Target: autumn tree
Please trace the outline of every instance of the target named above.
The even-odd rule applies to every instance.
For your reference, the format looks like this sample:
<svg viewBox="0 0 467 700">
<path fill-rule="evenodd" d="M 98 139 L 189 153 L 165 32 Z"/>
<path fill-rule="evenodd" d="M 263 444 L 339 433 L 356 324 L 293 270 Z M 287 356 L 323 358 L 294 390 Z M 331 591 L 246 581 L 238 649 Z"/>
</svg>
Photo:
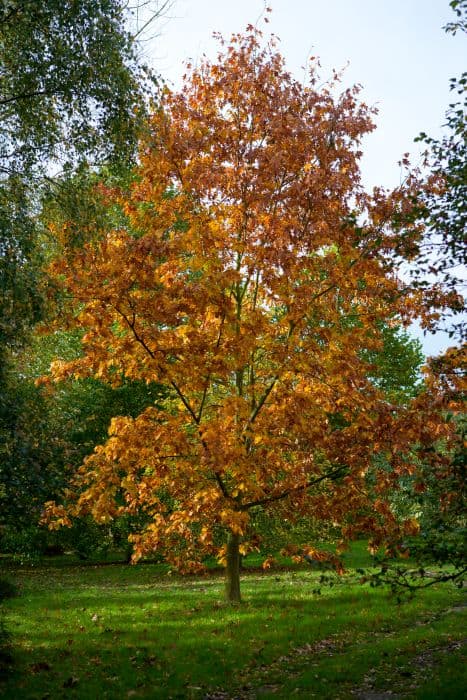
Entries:
<svg viewBox="0 0 467 700">
<path fill-rule="evenodd" d="M 411 255 L 411 244 L 422 235 L 421 227 L 411 224 L 413 177 L 391 193 L 379 189 L 367 196 L 360 185 L 359 163 L 361 138 L 373 128 L 370 109 L 358 100 L 357 87 L 335 97 L 336 81 L 320 88 L 314 68 L 306 85 L 300 84 L 287 71 L 273 44 L 261 48 L 261 35 L 251 27 L 245 36 L 235 35 L 213 64 L 207 61 L 187 75 L 184 88 L 178 94 L 167 90 L 151 121 L 151 134 L 141 149 L 140 164 L 129 196 L 108 191 L 110 206 L 121 205 L 126 222 L 78 250 L 67 250 L 67 227 L 57 233 L 65 250 L 52 269 L 71 299 L 67 324 L 84 330 L 80 359 L 53 363 L 53 378 L 95 377 L 117 386 L 123 378 L 164 383 L 172 392 L 162 408 L 149 407 L 136 417 L 113 418 L 108 440 L 86 459 L 64 504 L 48 503 L 47 516 L 56 526 L 69 523 L 74 514 L 90 513 L 101 523 L 128 513 L 145 512 L 149 524 L 133 537 L 135 560 L 156 550 L 182 570 L 197 570 L 204 555 L 213 553 L 226 564 L 227 600 L 240 601 L 239 556 L 259 544 L 250 517 L 258 508 L 289 520 L 306 515 L 340 526 L 345 540 L 362 531 L 370 534 L 375 547 L 389 536 L 416 530 L 415 521 L 398 522 L 384 493 L 415 468 L 414 447 L 428 455 L 433 436 L 448 438 L 450 429 L 440 418 L 441 399 L 435 384 L 397 406 L 372 377 L 371 354 L 384 346 L 383 329 L 398 320 L 406 323 L 423 312 L 421 295 L 410 290 L 397 275 L 397 260 Z M 406 223 L 404 239 L 388 225 L 396 213 Z M 385 454 L 385 468 L 375 468 L 374 452 Z M 323 555 L 310 545 L 305 551 L 318 558 Z"/>
</svg>

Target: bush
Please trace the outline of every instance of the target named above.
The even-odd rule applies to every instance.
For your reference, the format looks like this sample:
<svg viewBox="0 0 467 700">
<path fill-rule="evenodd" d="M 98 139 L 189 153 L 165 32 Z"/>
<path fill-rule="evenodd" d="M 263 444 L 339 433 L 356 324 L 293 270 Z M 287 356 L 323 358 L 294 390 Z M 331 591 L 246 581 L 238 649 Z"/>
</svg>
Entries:
<svg viewBox="0 0 467 700">
<path fill-rule="evenodd" d="M 18 529 L 4 528 L 0 538 L 0 551 L 13 555 L 23 563 L 33 565 L 40 562 L 44 556 L 57 556 L 69 552 L 75 553 L 79 558 L 84 560 L 98 556 L 105 557 L 113 543 L 113 535 L 111 529 L 107 526 L 98 525 L 89 519 L 75 520 L 72 528 L 63 528 L 57 531 L 50 531 L 43 527 L 37 525 Z"/>
<path fill-rule="evenodd" d="M 35 526 L 32 526 L 19 529 L 14 529 L 6 527 L 3 529 L 0 540 L 0 550 L 4 553 L 15 555 L 22 563 L 33 564 L 39 562 L 47 545 L 47 532 Z"/>
</svg>

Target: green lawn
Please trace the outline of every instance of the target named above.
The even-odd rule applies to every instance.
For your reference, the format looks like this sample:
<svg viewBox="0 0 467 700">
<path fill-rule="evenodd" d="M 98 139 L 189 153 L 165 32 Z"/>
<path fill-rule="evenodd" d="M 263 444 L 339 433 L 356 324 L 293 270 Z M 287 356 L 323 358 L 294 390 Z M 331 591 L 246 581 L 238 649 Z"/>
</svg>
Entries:
<svg viewBox="0 0 467 700">
<path fill-rule="evenodd" d="M 386 690 L 405 698 L 461 698 L 467 695 L 467 686 L 462 662 L 465 621 L 462 592 L 449 585 L 420 592 L 415 600 L 399 605 L 381 588 L 374 589 L 345 579 L 315 594 L 319 575 L 308 568 L 245 573 L 242 581 L 243 605 L 231 608 L 222 604 L 223 580 L 214 572 L 204 577 L 183 577 L 168 574 L 162 565 L 145 564 L 133 567 L 118 564 L 75 566 L 60 564 L 33 568 L 13 567 L 6 574 L 18 584 L 20 595 L 5 602 L 8 626 L 15 644 L 15 667 L 9 678 L 0 685 L 0 697 L 20 699 L 93 698 L 288 698 L 353 699 Z M 365 555 L 360 542 L 349 556 L 349 567 L 364 563 Z"/>
</svg>

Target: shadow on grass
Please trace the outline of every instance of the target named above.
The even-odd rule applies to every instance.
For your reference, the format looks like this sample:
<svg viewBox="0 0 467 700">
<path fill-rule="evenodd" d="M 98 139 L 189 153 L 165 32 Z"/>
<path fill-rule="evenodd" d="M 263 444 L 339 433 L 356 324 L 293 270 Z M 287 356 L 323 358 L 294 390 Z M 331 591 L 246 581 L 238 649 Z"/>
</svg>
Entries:
<svg viewBox="0 0 467 700">
<path fill-rule="evenodd" d="M 319 575 L 304 571 L 245 574 L 242 581 L 245 603 L 237 608 L 222 604 L 222 581 L 216 576 L 185 579 L 163 576 L 156 565 L 140 567 L 119 567 L 31 570 L 17 573 L 23 596 L 8 601 L 9 619 L 16 644 L 17 673 L 4 686 L 4 698 L 78 698 L 202 698 L 208 688 L 238 686 L 240 676 L 246 670 L 273 663 L 294 649 L 311 645 L 323 639 L 340 639 L 352 643 L 381 631 L 410 629 L 427 610 L 438 610 L 446 605 L 444 592 L 435 590 L 401 607 L 383 591 L 346 584 L 323 590 L 322 597 L 311 594 Z"/>
</svg>

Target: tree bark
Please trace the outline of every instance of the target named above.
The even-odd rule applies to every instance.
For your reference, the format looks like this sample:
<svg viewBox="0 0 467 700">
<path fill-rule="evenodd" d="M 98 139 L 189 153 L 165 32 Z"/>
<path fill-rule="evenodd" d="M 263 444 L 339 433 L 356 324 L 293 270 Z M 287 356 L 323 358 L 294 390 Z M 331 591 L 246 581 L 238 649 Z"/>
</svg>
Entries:
<svg viewBox="0 0 467 700">
<path fill-rule="evenodd" d="M 226 573 L 225 588 L 226 600 L 230 603 L 241 603 L 240 586 L 240 554 L 239 550 L 240 536 L 234 532 L 229 532 L 227 543 L 226 568 Z"/>
</svg>

